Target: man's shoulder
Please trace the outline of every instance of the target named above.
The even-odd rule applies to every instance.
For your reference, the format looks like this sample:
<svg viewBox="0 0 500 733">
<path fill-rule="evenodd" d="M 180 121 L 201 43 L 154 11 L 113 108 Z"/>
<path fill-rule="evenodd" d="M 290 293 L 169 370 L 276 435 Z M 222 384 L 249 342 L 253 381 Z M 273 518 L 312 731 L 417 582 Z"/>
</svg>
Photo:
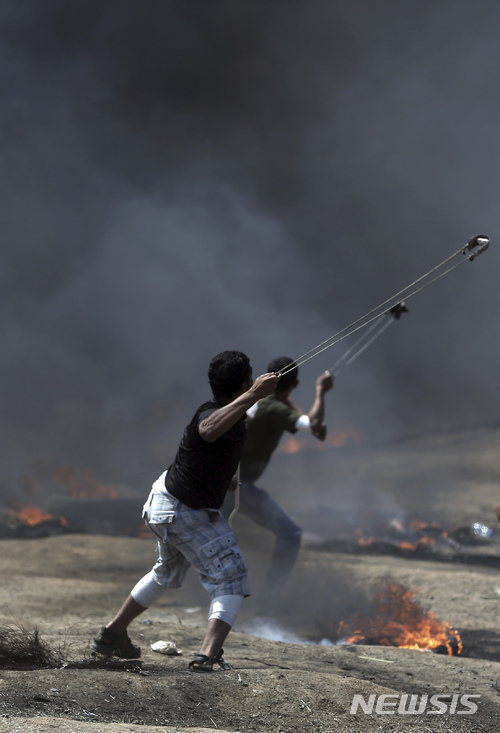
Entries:
<svg viewBox="0 0 500 733">
<path fill-rule="evenodd" d="M 215 399 L 213 399 L 202 404 L 196 411 L 190 424 L 187 429 L 189 433 L 196 433 L 198 436 L 198 428 L 201 422 L 207 418 L 215 412 L 223 407 L 223 405 Z M 223 439 L 224 436 L 228 437 L 232 440 L 239 437 L 241 433 L 245 434 L 246 430 L 245 423 L 245 415 L 243 415 L 215 441 L 211 444 L 213 445 Z"/>
<path fill-rule="evenodd" d="M 282 401 L 277 398 L 274 394 L 273 394 L 259 400 L 257 404 L 257 412 L 261 413 L 266 412 L 280 411 L 284 407 L 286 407 Z"/>
<path fill-rule="evenodd" d="M 214 399 L 209 401 L 205 402 L 199 406 L 194 415 L 193 420 L 200 420 L 211 414 L 215 411 L 221 407 Z"/>
<path fill-rule="evenodd" d="M 281 400 L 274 395 L 271 395 L 260 400 L 259 401 L 257 410 L 254 417 L 262 419 L 276 417 L 280 418 L 298 417 L 301 413 L 296 408 Z"/>
<path fill-rule="evenodd" d="M 201 422 L 215 411 L 219 406 L 213 401 L 207 401 L 198 407 L 190 421 L 186 426 L 184 432 L 183 441 L 189 440 L 194 436 L 198 436 L 198 427 Z"/>
</svg>

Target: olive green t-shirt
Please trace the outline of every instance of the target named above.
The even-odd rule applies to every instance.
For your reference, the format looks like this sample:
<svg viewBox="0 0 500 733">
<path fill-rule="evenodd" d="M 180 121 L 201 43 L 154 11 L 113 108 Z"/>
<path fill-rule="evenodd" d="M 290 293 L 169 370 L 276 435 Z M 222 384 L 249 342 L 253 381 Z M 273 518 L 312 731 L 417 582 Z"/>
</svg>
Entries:
<svg viewBox="0 0 500 733">
<path fill-rule="evenodd" d="M 242 481 L 256 481 L 261 475 L 265 469 L 284 432 L 294 433 L 298 430 L 295 426 L 302 413 L 279 400 L 274 394 L 260 400 L 257 404 L 257 410 L 253 418 L 247 417 L 247 433 L 240 465 L 240 476 Z"/>
</svg>

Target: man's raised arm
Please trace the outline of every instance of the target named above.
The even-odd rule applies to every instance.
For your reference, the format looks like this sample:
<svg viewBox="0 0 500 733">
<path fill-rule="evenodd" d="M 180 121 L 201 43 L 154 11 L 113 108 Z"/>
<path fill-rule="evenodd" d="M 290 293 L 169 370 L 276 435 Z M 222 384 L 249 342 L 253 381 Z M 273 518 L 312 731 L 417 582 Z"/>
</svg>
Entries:
<svg viewBox="0 0 500 733">
<path fill-rule="evenodd" d="M 324 396 L 326 392 L 333 388 L 333 378 L 329 372 L 325 372 L 316 379 L 316 394 L 314 402 L 308 414 L 311 431 L 315 437 L 320 440 L 324 440 L 326 436 L 326 426 L 324 422 L 325 411 Z"/>
<path fill-rule="evenodd" d="M 206 418 L 200 422 L 198 429 L 200 436 L 207 442 L 214 442 L 232 427 L 245 413 L 252 405 L 260 399 L 273 393 L 279 380 L 275 373 L 267 373 L 258 377 L 250 388 L 235 398 L 232 402 L 219 408 Z"/>
</svg>

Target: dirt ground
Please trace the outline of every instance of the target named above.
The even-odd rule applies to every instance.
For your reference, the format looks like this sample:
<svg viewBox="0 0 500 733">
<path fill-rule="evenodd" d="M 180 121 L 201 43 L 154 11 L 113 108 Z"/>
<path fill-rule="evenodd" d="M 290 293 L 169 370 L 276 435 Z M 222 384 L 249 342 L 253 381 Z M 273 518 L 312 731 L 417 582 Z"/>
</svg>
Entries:
<svg viewBox="0 0 500 733">
<path fill-rule="evenodd" d="M 236 627 L 227 640 L 225 658 L 234 666 L 231 671 L 208 675 L 189 673 L 187 664 L 203 637 L 208 602 L 192 572 L 183 589 L 171 592 L 130 626 L 130 635 L 144 650 L 140 662 L 96 659 L 90 655 L 89 643 L 98 628 L 113 614 L 138 578 L 151 566 L 156 553 L 153 539 L 68 534 L 38 539 L 1 540 L 0 626 L 31 630 L 38 628 L 42 639 L 61 654 L 64 663 L 50 669 L 0 669 L 0 733 L 87 733 L 239 731 L 343 733 L 418 731 L 483 731 L 490 733 L 500 730 L 500 545 L 494 540 L 485 548 L 470 547 L 470 563 L 320 551 L 316 537 L 306 536 L 292 583 L 271 614 L 265 614 L 258 594 L 246 600 Z M 398 505 L 413 514 L 432 505 L 432 513 L 446 521 L 494 523 L 494 507 L 499 502 L 497 457 L 500 446 L 500 430 L 492 428 L 460 434 L 417 439 L 360 455 L 353 452 L 336 458 L 333 490 L 336 521 L 328 522 L 326 498 L 328 468 L 325 456 L 314 458 L 319 477 L 309 494 L 309 501 L 324 506 L 320 536 L 337 535 L 359 498 L 360 487 L 370 484 L 373 509 L 377 496 L 398 497 Z M 371 595 L 386 575 L 416 592 L 424 607 L 459 631 L 465 646 L 459 657 L 385 646 L 319 644 L 323 638 L 335 640 L 339 620 L 366 606 Z M 459 702 L 455 713 L 432 714 L 428 706 L 422 714 L 378 713 L 350 712 L 353 695 L 448 695 L 476 695 L 477 713 L 464 715 Z M 250 569 L 252 584 L 258 589 L 270 547 L 269 538 L 240 516 L 234 524 Z M 311 475 L 311 467 L 289 456 L 277 460 L 271 480 L 289 482 L 291 472 L 299 482 Z M 159 640 L 174 641 L 182 655 L 166 657 L 151 650 L 150 644 Z M 291 488 L 288 503 L 298 514 L 305 500 Z M 281 641 L 255 637 L 257 620 Z M 490 563 L 480 560 L 487 553 Z"/>
</svg>

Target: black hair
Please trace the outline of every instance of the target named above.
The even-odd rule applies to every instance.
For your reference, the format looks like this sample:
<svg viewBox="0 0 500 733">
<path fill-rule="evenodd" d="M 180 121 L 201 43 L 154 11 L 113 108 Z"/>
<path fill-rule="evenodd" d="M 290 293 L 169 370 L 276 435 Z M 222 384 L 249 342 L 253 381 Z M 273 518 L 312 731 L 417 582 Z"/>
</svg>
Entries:
<svg viewBox="0 0 500 733">
<path fill-rule="evenodd" d="M 278 391 L 284 390 L 295 384 L 298 379 L 298 368 L 290 357 L 284 356 L 280 356 L 271 361 L 268 366 L 268 372 L 278 372 L 286 368 L 293 367 L 289 372 L 279 379 L 276 389 Z"/>
<path fill-rule="evenodd" d="M 213 357 L 210 363 L 208 373 L 208 378 L 214 397 L 219 400 L 231 398 L 241 390 L 242 382 L 251 382 L 251 369 L 249 357 L 239 351 L 224 351 Z"/>
</svg>

